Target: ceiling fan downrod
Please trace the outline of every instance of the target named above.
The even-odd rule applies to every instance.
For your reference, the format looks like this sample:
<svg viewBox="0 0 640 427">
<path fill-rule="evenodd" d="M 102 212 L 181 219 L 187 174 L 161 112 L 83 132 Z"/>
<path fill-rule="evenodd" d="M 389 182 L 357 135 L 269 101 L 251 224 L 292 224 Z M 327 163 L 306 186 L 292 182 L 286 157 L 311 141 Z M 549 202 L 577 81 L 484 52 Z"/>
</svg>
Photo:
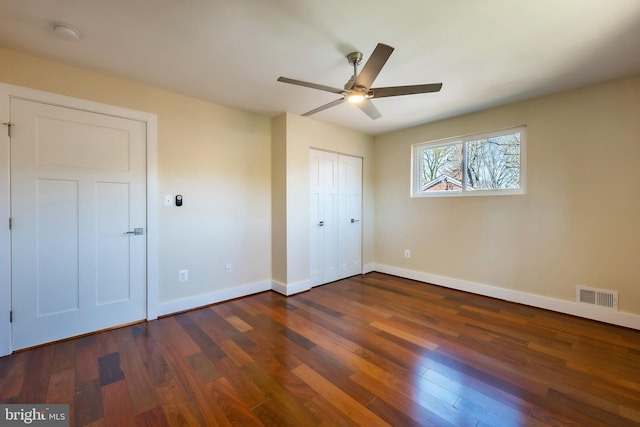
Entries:
<svg viewBox="0 0 640 427">
<path fill-rule="evenodd" d="M 364 55 L 360 52 L 352 52 L 347 55 L 348 63 L 353 66 L 353 74 L 349 81 L 344 85 L 345 90 L 352 90 L 353 86 L 358 75 L 357 67 L 362 61 Z"/>
</svg>

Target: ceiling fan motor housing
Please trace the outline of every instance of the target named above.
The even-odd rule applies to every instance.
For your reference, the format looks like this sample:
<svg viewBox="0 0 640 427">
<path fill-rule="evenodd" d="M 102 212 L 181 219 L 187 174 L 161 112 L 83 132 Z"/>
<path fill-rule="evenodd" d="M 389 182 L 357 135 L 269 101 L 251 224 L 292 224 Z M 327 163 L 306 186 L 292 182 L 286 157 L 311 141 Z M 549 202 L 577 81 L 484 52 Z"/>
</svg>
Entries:
<svg viewBox="0 0 640 427">
<path fill-rule="evenodd" d="M 363 54 L 360 52 L 352 52 L 347 55 L 347 58 L 350 65 L 355 66 L 359 65 L 361 62 L 363 58 Z"/>
</svg>

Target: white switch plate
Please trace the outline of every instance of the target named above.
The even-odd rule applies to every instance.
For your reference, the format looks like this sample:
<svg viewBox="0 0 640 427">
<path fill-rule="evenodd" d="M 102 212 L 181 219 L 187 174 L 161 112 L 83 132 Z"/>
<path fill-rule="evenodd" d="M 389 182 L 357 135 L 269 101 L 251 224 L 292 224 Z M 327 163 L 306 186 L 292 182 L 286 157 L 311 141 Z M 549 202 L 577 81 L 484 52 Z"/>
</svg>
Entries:
<svg viewBox="0 0 640 427">
<path fill-rule="evenodd" d="M 230 263 L 226 263 L 228 264 L 225 264 L 225 273 L 229 274 L 230 273 L 232 272 L 232 265 Z"/>
<path fill-rule="evenodd" d="M 173 197 L 170 195 L 165 195 L 164 198 L 164 203 L 166 207 L 171 207 L 172 205 L 172 201 Z"/>
</svg>

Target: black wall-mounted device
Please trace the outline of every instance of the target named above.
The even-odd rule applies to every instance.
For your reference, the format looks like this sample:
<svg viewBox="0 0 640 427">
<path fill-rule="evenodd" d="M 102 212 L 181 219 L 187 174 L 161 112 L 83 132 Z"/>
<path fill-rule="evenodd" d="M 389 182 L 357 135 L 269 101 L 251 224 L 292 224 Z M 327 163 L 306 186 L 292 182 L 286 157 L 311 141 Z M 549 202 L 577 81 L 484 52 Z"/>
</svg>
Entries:
<svg viewBox="0 0 640 427">
<path fill-rule="evenodd" d="M 178 207 L 182 206 L 183 202 L 183 199 L 181 195 L 176 195 L 175 200 L 175 205 Z"/>
</svg>

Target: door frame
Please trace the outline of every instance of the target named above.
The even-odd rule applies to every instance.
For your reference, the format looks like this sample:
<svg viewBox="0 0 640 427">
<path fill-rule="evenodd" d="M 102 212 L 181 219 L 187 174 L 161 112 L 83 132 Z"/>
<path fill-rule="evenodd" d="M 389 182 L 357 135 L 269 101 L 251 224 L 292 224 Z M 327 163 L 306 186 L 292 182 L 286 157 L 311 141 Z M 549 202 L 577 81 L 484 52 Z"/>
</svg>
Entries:
<svg viewBox="0 0 640 427">
<path fill-rule="evenodd" d="M 3 83 L 0 82 L 0 123 L 8 123 L 10 118 L 10 98 L 17 98 L 90 112 L 139 121 L 146 124 L 146 241 L 147 245 L 146 304 L 146 320 L 152 320 L 158 318 L 158 210 L 157 167 L 157 116 L 153 114 L 37 90 Z M 11 235 L 8 225 L 11 209 L 10 178 L 10 144 L 6 125 L 2 124 L 0 128 L 0 357 L 12 353 L 11 323 L 9 316 L 11 308 Z"/>
</svg>

